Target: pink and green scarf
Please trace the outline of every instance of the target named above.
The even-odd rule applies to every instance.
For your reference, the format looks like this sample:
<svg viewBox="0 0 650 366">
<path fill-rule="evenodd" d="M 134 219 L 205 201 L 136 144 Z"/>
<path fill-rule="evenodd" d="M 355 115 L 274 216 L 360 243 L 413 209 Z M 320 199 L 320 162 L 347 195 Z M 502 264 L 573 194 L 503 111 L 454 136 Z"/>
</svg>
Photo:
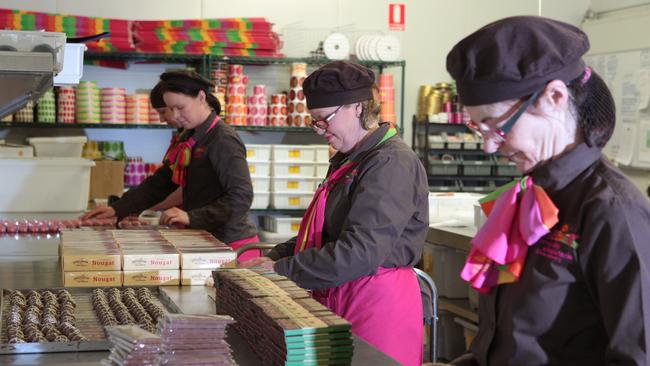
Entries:
<svg viewBox="0 0 650 366">
<path fill-rule="evenodd" d="M 335 185 L 343 179 L 351 169 L 357 165 L 357 161 L 346 161 L 337 169 L 329 174 L 321 185 L 317 189 L 311 202 L 302 219 L 298 234 L 294 253 L 296 254 L 302 251 L 312 248 L 316 248 L 320 249 L 322 245 L 322 234 L 325 217 L 325 211 L 328 195 Z M 383 144 L 386 141 L 397 134 L 396 129 L 391 127 L 387 131 L 381 140 L 370 149 L 372 149 Z"/>
<path fill-rule="evenodd" d="M 502 187 L 479 201 L 483 210 L 487 216 L 486 222 L 471 241 L 472 247 L 464 267 L 461 273 L 461 277 L 480 293 L 488 294 L 494 286 L 502 284 L 516 282 L 519 278 L 523 270 L 528 249 L 549 232 L 558 221 L 558 210 L 550 198 L 540 186 L 534 185 L 531 177 L 526 176 L 520 180 L 516 180 Z"/>
</svg>

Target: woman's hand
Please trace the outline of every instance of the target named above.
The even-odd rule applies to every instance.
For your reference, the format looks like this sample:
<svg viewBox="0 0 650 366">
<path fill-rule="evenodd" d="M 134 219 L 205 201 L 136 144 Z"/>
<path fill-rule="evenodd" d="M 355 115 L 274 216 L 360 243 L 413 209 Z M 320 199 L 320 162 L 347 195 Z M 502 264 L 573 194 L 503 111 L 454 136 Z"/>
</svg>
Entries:
<svg viewBox="0 0 650 366">
<path fill-rule="evenodd" d="M 159 222 L 161 225 L 170 226 L 188 226 L 190 222 L 189 221 L 189 216 L 186 211 L 174 207 L 164 211 L 161 216 Z"/>
<path fill-rule="evenodd" d="M 112 218 L 116 216 L 115 210 L 111 207 L 107 205 L 99 205 L 92 210 L 86 213 L 79 218 L 82 220 L 87 220 L 93 218 L 101 219 Z"/>
<path fill-rule="evenodd" d="M 240 268 L 263 267 L 263 268 L 273 270 L 273 266 L 275 262 L 271 258 L 267 257 L 258 257 L 253 259 L 239 263 L 237 267 Z"/>
</svg>

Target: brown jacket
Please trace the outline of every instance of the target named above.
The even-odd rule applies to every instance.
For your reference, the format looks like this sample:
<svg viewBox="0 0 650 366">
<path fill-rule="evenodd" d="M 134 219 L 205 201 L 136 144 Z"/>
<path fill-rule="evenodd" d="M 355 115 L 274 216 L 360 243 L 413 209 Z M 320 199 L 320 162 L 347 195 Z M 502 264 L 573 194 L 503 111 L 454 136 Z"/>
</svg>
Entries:
<svg viewBox="0 0 650 366">
<path fill-rule="evenodd" d="M 349 156 L 339 153 L 330 160 L 330 171 L 339 167 L 346 157 L 359 163 L 350 174 L 333 188 L 328 197 L 323 234 L 323 245 L 321 249 L 309 249 L 294 256 L 295 238 L 274 248 L 268 256 L 276 260 L 275 271 L 290 278 L 302 287 L 313 289 L 332 288 L 361 277 L 374 274 L 379 267 L 396 267 L 413 266 L 419 262 L 428 227 L 428 184 L 425 170 L 415 153 L 397 136 L 372 149 L 384 136 L 390 125 L 382 124 Z"/>
<path fill-rule="evenodd" d="M 187 173 L 187 184 L 183 190 L 183 205 L 190 218 L 190 228 L 204 229 L 210 232 L 217 238 L 226 243 L 250 237 L 258 232 L 248 216 L 253 197 L 253 190 L 244 145 L 232 127 L 220 120 L 210 132 L 206 132 L 215 115 L 213 113 L 206 121 L 195 129 L 192 136 L 197 141 L 192 152 L 192 157 Z M 123 197 L 112 205 L 119 218 L 142 211 L 161 201 L 179 186 L 171 181 L 172 172 L 166 164 L 141 184 L 125 193 Z"/>
<path fill-rule="evenodd" d="M 569 153 L 531 173 L 535 183 L 543 187 L 559 209 L 559 222 L 550 233 L 529 249 L 524 270 L 518 282 L 499 286 L 488 295 L 480 298 L 479 331 L 471 348 L 472 355 L 455 365 L 591 365 L 649 365 L 650 338 L 646 332 L 650 323 L 650 204 L 619 170 L 609 164 L 598 149 L 581 144 Z M 567 234 L 577 234 L 577 248 L 564 244 Z"/>
</svg>

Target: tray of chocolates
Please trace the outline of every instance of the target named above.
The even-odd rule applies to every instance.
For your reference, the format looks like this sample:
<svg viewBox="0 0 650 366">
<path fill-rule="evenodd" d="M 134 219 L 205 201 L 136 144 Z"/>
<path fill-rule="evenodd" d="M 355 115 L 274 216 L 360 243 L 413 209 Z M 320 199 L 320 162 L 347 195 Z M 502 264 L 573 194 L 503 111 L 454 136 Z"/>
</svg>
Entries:
<svg viewBox="0 0 650 366">
<path fill-rule="evenodd" d="M 178 313 L 179 309 L 164 292 L 157 287 L 117 287 L 112 288 L 3 289 L 0 294 L 0 354 L 66 352 L 108 350 L 110 346 L 104 326 L 133 325 L 149 331 L 155 331 L 158 319 L 168 313 Z"/>
</svg>

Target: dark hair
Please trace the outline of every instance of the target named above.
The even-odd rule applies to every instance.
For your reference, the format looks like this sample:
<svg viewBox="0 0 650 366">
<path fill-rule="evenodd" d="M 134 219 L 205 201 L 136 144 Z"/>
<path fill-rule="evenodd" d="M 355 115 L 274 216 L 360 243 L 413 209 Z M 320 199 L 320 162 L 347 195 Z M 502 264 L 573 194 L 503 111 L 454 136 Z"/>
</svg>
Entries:
<svg viewBox="0 0 650 366">
<path fill-rule="evenodd" d="M 593 147 L 603 148 L 612 136 L 615 126 L 615 104 L 611 93 L 605 82 L 602 79 L 595 71 L 591 71 L 591 75 L 587 81 L 583 82 L 584 74 L 570 82 L 568 86 L 571 96 L 571 100 L 574 106 L 573 112 L 579 127 L 582 131 L 583 137 L 588 146 Z"/>
<path fill-rule="evenodd" d="M 159 81 L 150 92 L 150 102 L 153 108 L 156 109 L 161 108 L 165 108 L 166 106 L 163 96 L 163 82 Z"/>
<path fill-rule="evenodd" d="M 193 71 L 178 70 L 163 73 L 160 77 L 163 83 L 162 89 L 162 93 L 169 92 L 173 92 L 195 97 L 199 95 L 200 91 L 204 91 L 208 105 L 215 111 L 217 115 L 221 113 L 221 106 L 217 98 L 211 93 L 211 89 L 214 85 L 212 82 L 201 75 Z"/>
</svg>

